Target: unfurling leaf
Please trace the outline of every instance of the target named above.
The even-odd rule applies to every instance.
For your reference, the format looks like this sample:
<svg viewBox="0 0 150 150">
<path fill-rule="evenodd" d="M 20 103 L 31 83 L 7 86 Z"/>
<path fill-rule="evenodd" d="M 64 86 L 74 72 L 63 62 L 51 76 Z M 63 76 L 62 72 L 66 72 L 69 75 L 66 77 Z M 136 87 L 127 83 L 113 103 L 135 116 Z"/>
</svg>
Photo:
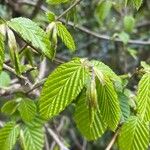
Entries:
<svg viewBox="0 0 150 150">
<path fill-rule="evenodd" d="M 4 43 L 4 37 L 0 32 L 0 73 L 2 71 L 4 59 L 5 58 L 4 51 L 4 46 L 5 48 Z"/>
<path fill-rule="evenodd" d="M 19 57 L 18 49 L 14 33 L 8 28 L 7 30 L 8 40 L 8 44 L 10 52 L 10 57 L 13 64 L 15 68 L 16 73 L 19 75 L 21 74 L 21 67 Z"/>
</svg>

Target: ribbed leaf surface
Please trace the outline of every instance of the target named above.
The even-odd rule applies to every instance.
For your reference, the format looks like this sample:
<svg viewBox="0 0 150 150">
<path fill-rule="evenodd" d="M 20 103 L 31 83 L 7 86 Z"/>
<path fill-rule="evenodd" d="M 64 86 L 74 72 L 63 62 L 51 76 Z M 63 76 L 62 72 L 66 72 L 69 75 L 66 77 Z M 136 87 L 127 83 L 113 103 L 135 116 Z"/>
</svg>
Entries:
<svg viewBox="0 0 150 150">
<path fill-rule="evenodd" d="M 129 101 L 128 97 L 124 94 L 122 93 L 118 93 L 118 97 L 120 102 L 120 106 L 122 114 L 122 117 L 123 121 L 127 120 L 130 115 L 130 109 L 129 102 L 127 101 Z"/>
<path fill-rule="evenodd" d="M 96 110 L 92 113 L 94 113 L 92 124 L 90 120 L 91 114 L 89 113 L 91 113 L 87 103 L 88 103 L 87 100 L 86 94 L 85 93 L 85 89 L 79 96 L 77 100 L 78 100 L 75 113 L 74 116 L 74 118 L 78 128 L 83 135 L 88 139 L 86 140 L 95 140 L 100 137 L 101 137 L 103 133 L 104 133 L 106 129 L 106 125 L 105 124 L 102 120 L 102 118 L 101 114 L 99 110 Z"/>
<path fill-rule="evenodd" d="M 68 2 L 70 0 L 47 0 L 48 3 L 53 4 L 59 4 Z"/>
<path fill-rule="evenodd" d="M 51 57 L 52 59 L 54 55 L 54 51 L 51 47 L 51 44 L 49 40 L 48 36 L 45 31 L 41 28 L 35 23 L 29 19 L 20 17 L 18 18 L 11 19 L 11 21 L 7 22 L 8 26 L 18 33 L 19 33 L 22 38 L 28 42 L 29 42 L 36 48 L 40 49 L 45 55 L 51 59 Z"/>
<path fill-rule="evenodd" d="M 41 115 L 45 118 L 51 118 L 55 115 L 56 115 L 60 112 L 65 109 L 65 107 L 69 105 L 78 95 L 82 89 L 85 83 L 85 81 L 86 73 L 85 68 L 80 61 L 80 59 L 75 59 L 70 62 L 60 65 L 48 78 L 43 88 L 40 99 L 39 104 L 40 111 Z"/>
<path fill-rule="evenodd" d="M 14 146 L 16 142 L 17 138 L 19 134 L 19 126 L 14 123 L 8 123 L 1 129 L 0 130 L 0 149 L 3 150 L 12 150 L 12 149 Z"/>
<path fill-rule="evenodd" d="M 22 100 L 21 101 L 18 108 L 19 111 L 22 119 L 26 122 L 28 122 L 32 120 L 32 118 L 33 120 L 36 114 L 36 106 L 34 102 L 34 101 L 31 100 L 27 98 Z"/>
<path fill-rule="evenodd" d="M 117 94 L 114 88 L 113 84 L 108 77 L 105 77 L 105 83 L 103 86 L 98 80 L 97 86 L 98 100 L 99 106 L 100 112 L 101 110 L 103 120 L 107 123 L 108 127 L 114 131 L 116 129 L 120 119 L 121 115 L 120 106 Z"/>
<path fill-rule="evenodd" d="M 139 83 L 138 87 L 137 100 L 137 110 L 140 115 L 141 113 L 142 118 L 146 121 L 150 121 L 150 73 L 146 73 L 142 78 Z"/>
<path fill-rule="evenodd" d="M 4 37 L 0 32 L 0 73 L 3 67 L 4 57 Z"/>
<path fill-rule="evenodd" d="M 25 150 L 42 150 L 44 145 L 44 133 L 42 128 L 40 127 L 36 127 L 30 128 L 32 127 L 25 126 L 21 131 L 21 139 L 22 145 L 24 149 Z"/>
<path fill-rule="evenodd" d="M 95 66 L 93 67 L 99 70 L 105 75 L 107 75 L 110 79 L 120 82 L 120 78 L 113 72 L 111 68 L 108 67 L 108 66 L 101 62 L 100 61 L 92 60 L 91 63 Z"/>
<path fill-rule="evenodd" d="M 146 150 L 148 149 L 149 141 L 149 128 L 148 124 L 146 124 L 143 122 L 142 122 L 140 118 L 136 117 L 130 117 L 128 121 L 122 126 L 121 131 L 119 137 L 119 144 L 120 150 Z"/>
<path fill-rule="evenodd" d="M 61 23 L 57 23 L 57 29 L 58 35 L 64 43 L 70 50 L 74 51 L 76 49 L 75 44 L 73 38 L 65 26 Z"/>
</svg>

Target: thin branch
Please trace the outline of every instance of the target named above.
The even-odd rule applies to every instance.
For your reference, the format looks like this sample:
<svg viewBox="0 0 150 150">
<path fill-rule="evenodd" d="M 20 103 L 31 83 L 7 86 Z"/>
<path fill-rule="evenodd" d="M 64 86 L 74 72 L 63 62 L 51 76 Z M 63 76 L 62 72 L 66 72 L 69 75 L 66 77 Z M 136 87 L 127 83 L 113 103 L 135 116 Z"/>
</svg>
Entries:
<svg viewBox="0 0 150 150">
<path fill-rule="evenodd" d="M 60 150 L 69 150 L 64 144 L 63 142 L 62 144 L 62 142 L 58 137 L 53 130 L 48 127 L 48 125 L 45 126 L 47 130 L 50 135 L 55 141 L 60 148 Z"/>
<path fill-rule="evenodd" d="M 117 130 L 116 131 L 113 137 L 109 143 L 105 150 L 111 150 L 111 149 L 114 144 L 119 133 L 119 129 Z"/>
<path fill-rule="evenodd" d="M 56 20 L 58 20 L 64 16 L 65 15 L 77 5 L 82 1 L 80 0 L 76 0 L 73 4 L 60 15 L 58 16 Z"/>
<path fill-rule="evenodd" d="M 76 25 L 76 29 L 77 29 L 83 32 L 93 36 L 94 37 L 98 38 L 98 39 L 111 41 L 123 43 L 119 38 L 117 38 L 113 39 L 112 37 L 105 35 L 100 34 L 96 32 L 90 30 L 82 26 L 78 25 Z M 128 41 L 128 44 L 142 45 L 147 46 L 145 45 L 150 45 L 150 40 L 146 41 L 138 40 L 132 40 L 132 39 Z M 32 2 L 28 0 L 20 0 L 19 3 L 22 3 L 30 5 L 35 6 L 35 2 Z M 44 11 L 48 11 L 48 8 L 43 5 L 41 5 L 40 9 Z M 68 22 L 68 25 L 74 28 L 74 23 L 72 22 Z M 63 19 L 59 20 L 66 23 L 66 20 Z"/>
</svg>

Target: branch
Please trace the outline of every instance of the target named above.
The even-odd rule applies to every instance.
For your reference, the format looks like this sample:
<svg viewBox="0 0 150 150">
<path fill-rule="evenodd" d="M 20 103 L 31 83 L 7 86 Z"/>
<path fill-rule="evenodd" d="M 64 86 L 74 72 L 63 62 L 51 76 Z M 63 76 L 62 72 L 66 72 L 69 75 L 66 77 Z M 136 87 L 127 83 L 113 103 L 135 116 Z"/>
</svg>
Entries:
<svg viewBox="0 0 150 150">
<path fill-rule="evenodd" d="M 77 0 L 67 9 L 59 16 L 58 16 L 56 20 L 58 20 L 68 13 L 68 12 L 81 2 L 81 0 Z"/>
<path fill-rule="evenodd" d="M 105 35 L 100 34 L 90 30 L 82 26 L 78 25 L 76 25 L 76 29 L 77 29 L 83 32 L 93 36 L 94 37 L 98 38 L 98 39 L 111 41 L 123 43 L 119 38 L 117 38 L 113 39 L 112 37 Z M 128 41 L 128 44 L 145 45 L 143 46 L 150 45 L 150 40 L 148 41 L 136 40 L 132 40 L 132 39 Z M 33 6 L 37 5 L 36 4 L 35 2 L 32 2 L 28 0 L 20 0 L 19 3 L 23 4 L 27 4 Z M 40 9 L 44 11 L 48 11 L 49 9 L 43 5 L 41 5 Z M 74 23 L 72 22 L 68 22 L 68 25 L 74 28 Z M 61 21 L 66 23 L 66 20 L 62 19 L 64 20 L 61 19 Z"/>
<path fill-rule="evenodd" d="M 53 138 L 60 148 L 60 150 L 69 150 L 62 142 L 52 129 L 49 128 L 48 125 L 45 125 L 46 128 L 51 137 Z"/>
<path fill-rule="evenodd" d="M 119 128 L 115 133 L 113 137 L 109 143 L 105 150 L 111 150 L 112 146 L 113 146 L 119 133 Z"/>
</svg>

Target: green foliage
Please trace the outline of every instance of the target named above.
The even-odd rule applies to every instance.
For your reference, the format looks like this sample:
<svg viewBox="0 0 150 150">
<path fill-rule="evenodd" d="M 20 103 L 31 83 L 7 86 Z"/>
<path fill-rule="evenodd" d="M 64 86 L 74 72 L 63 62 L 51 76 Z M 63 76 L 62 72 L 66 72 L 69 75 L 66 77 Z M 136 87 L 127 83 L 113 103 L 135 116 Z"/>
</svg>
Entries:
<svg viewBox="0 0 150 150">
<path fill-rule="evenodd" d="M 110 11 L 112 6 L 112 2 L 108 0 L 102 0 L 104 1 L 100 1 L 96 9 L 96 10 L 95 14 L 98 21 L 103 22 L 105 18 L 106 18 Z"/>
<path fill-rule="evenodd" d="M 57 4 L 65 3 L 71 0 L 47 0 L 48 3 L 56 5 Z"/>
<path fill-rule="evenodd" d="M 137 101 L 137 112 L 141 115 L 142 119 L 146 121 L 150 121 L 150 108 L 149 110 L 150 106 L 150 73 L 148 73 L 144 74 L 144 75 L 140 81 L 138 86 Z"/>
<path fill-rule="evenodd" d="M 7 115 L 12 115 L 17 109 L 17 104 L 15 100 L 11 100 L 11 101 L 6 102 L 1 109 L 1 111 Z"/>
<path fill-rule="evenodd" d="M 107 126 L 106 125 L 103 121 L 102 116 L 99 109 L 98 109 L 93 112 L 94 114 L 92 124 L 91 121 L 91 117 L 90 119 L 91 112 L 90 107 L 87 106 L 87 100 L 85 88 L 81 93 L 77 99 L 77 104 L 74 116 L 74 118 L 78 128 L 83 135 L 89 140 L 95 140 L 100 137 L 102 136 L 102 135 L 105 131 Z"/>
<path fill-rule="evenodd" d="M 21 73 L 21 67 L 19 57 L 18 49 L 14 33 L 9 29 L 7 30 L 8 40 L 8 44 L 10 53 L 10 57 L 13 65 L 15 66 L 15 70 L 18 75 L 22 74 Z"/>
<path fill-rule="evenodd" d="M 42 52 L 49 58 L 52 59 L 54 56 L 54 51 L 51 47 L 51 44 L 47 35 L 42 28 L 41 28 L 35 23 L 29 19 L 20 17 L 21 18 L 15 18 L 10 20 L 12 21 L 7 22 L 7 25 L 19 34 L 23 39 L 29 43 L 31 42 L 32 46 L 34 46 L 34 47 L 39 49 L 43 51 Z"/>
<path fill-rule="evenodd" d="M 117 94 L 114 88 L 113 84 L 110 79 L 106 76 L 105 77 L 105 83 L 103 86 L 98 80 L 99 84 L 97 84 L 97 88 L 98 98 L 99 108 L 101 111 L 103 117 L 102 117 L 104 121 L 105 122 L 106 122 L 108 126 L 111 130 L 115 131 L 120 120 L 120 115 L 121 115 L 119 102 Z"/>
<path fill-rule="evenodd" d="M 58 114 L 61 111 L 65 109 L 65 107 L 69 105 L 78 95 L 83 88 L 83 87 L 85 84 L 86 72 L 85 67 L 82 63 L 80 59 L 76 59 L 69 62 L 59 66 L 48 78 L 42 90 L 39 102 L 40 112 L 43 117 L 49 119 L 47 118 L 52 118 L 53 116 Z"/>
<path fill-rule="evenodd" d="M 3 67 L 4 57 L 4 37 L 0 32 L 0 73 Z"/>
<path fill-rule="evenodd" d="M 122 126 L 119 136 L 119 146 L 121 150 L 144 150 L 148 149 L 149 141 L 149 128 L 148 123 L 147 125 L 144 121 L 143 123 L 140 118 L 134 116 L 135 117 L 131 116 L 133 117 L 130 117 L 126 123 Z"/>
<path fill-rule="evenodd" d="M 3 150 L 12 150 L 12 149 L 14 146 L 17 140 L 17 138 L 19 134 L 19 126 L 14 123 L 10 123 L 12 122 L 8 123 L 1 129 L 0 130 L 0 149 Z"/>
<path fill-rule="evenodd" d="M 129 98 L 123 93 L 118 93 L 118 97 L 120 102 L 120 106 L 122 114 L 122 121 L 125 121 L 129 118 L 130 114 Z"/>
<path fill-rule="evenodd" d="M 20 102 L 18 108 L 19 111 L 22 119 L 24 120 L 22 121 L 28 122 L 32 121 L 34 118 L 36 114 L 36 106 L 33 100 L 31 100 L 27 98 L 23 98 Z"/>
<path fill-rule="evenodd" d="M 138 10 L 141 6 L 143 2 L 143 0 L 132 0 L 133 6 Z"/>
<path fill-rule="evenodd" d="M 9 86 L 9 85 L 11 81 L 9 74 L 6 72 L 2 71 L 0 74 L 0 88 L 4 88 L 8 86 Z"/>
<path fill-rule="evenodd" d="M 135 20 L 130 14 L 129 16 L 125 16 L 124 19 L 124 25 L 125 31 L 130 33 L 131 32 L 132 32 L 135 26 Z"/>
<path fill-rule="evenodd" d="M 44 132 L 42 128 L 40 127 L 34 127 L 24 126 L 20 133 L 21 140 L 22 146 L 24 150 L 42 150 L 44 145 Z"/>
<path fill-rule="evenodd" d="M 64 43 L 71 51 L 75 51 L 76 48 L 75 45 L 74 41 L 72 36 L 66 28 L 61 22 L 59 22 L 56 24 L 57 28 L 57 33 L 58 35 Z"/>
</svg>

